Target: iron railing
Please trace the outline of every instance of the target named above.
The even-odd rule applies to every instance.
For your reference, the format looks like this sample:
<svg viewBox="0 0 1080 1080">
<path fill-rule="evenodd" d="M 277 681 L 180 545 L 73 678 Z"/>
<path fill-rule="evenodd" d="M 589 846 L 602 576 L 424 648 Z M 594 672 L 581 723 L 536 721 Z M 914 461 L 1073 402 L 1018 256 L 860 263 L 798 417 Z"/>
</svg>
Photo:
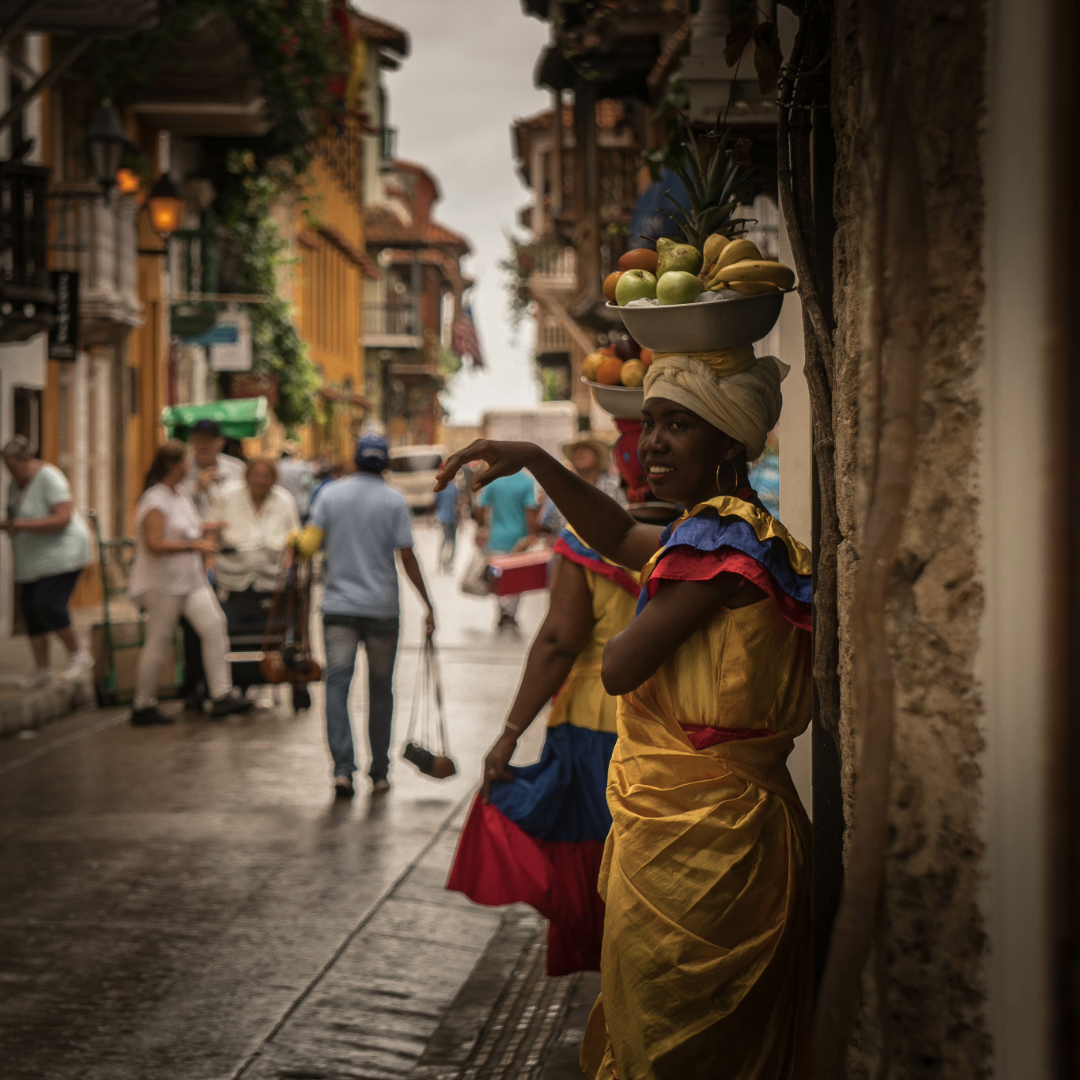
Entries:
<svg viewBox="0 0 1080 1080">
<path fill-rule="evenodd" d="M 408 303 L 386 304 L 369 303 L 364 306 L 365 317 L 364 328 L 366 333 L 414 337 L 420 334 L 415 306 Z"/>
</svg>

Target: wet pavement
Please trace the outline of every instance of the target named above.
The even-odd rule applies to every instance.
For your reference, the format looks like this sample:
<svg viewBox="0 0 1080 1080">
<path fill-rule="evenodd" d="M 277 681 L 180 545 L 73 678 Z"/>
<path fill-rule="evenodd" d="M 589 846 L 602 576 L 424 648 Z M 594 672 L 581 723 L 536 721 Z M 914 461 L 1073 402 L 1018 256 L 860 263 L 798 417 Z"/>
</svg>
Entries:
<svg viewBox="0 0 1080 1080">
<path fill-rule="evenodd" d="M 123 709 L 85 712 L 51 724 L 32 738 L 0 741 L 0 1072 L 5 1080 L 216 1080 L 237 1077 L 391 1077 L 409 1075 L 473 978 L 479 960 L 497 946 L 506 920 L 532 917 L 479 908 L 441 889 L 462 815 L 474 789 L 482 754 L 498 729 L 515 687 L 528 638 L 543 614 L 546 597 L 532 593 L 522 605 L 522 636 L 494 633 L 494 602 L 460 596 L 453 578 L 433 574 L 435 531 L 421 526 L 416 546 L 436 602 L 451 744 L 460 774 L 444 782 L 431 781 L 400 760 L 418 655 L 421 611 L 406 582 L 403 586 L 403 642 L 398 661 L 393 789 L 381 799 L 362 792 L 353 803 L 332 802 L 319 690 L 310 712 L 260 711 L 219 723 L 187 713 L 170 729 L 132 729 Z M 521 760 L 536 756 L 540 731 L 522 748 Z"/>
</svg>

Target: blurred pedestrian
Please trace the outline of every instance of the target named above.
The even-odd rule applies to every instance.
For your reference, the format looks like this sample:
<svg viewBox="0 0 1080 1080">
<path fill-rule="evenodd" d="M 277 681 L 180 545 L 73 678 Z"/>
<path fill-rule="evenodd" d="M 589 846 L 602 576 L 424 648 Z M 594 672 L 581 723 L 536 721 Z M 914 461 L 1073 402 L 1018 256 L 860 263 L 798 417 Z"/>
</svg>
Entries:
<svg viewBox="0 0 1080 1080">
<path fill-rule="evenodd" d="M 461 489 L 456 479 L 435 495 L 435 517 L 441 527 L 442 535 L 438 557 L 440 567 L 443 572 L 451 572 L 456 552 L 457 534 L 460 516 L 461 498 Z"/>
<path fill-rule="evenodd" d="M 159 448 L 145 479 L 143 493 L 136 506 L 137 543 L 128 596 L 140 603 L 147 613 L 146 639 L 138 662 L 131 724 L 138 726 L 172 723 L 172 719 L 157 709 L 156 689 L 162 665 L 180 615 L 184 615 L 200 637 L 203 664 L 213 701 L 212 716 L 217 717 L 247 711 L 253 703 L 231 692 L 225 616 L 207 580 L 202 557 L 215 555 L 219 547 L 211 535 L 217 526 L 202 521 L 189 494 L 181 487 L 188 470 L 185 444 L 171 440 Z"/>
<path fill-rule="evenodd" d="M 204 520 L 209 517 L 210 507 L 217 489 L 229 483 L 243 480 L 244 462 L 223 452 L 226 441 L 217 422 L 209 419 L 201 419 L 193 426 L 188 440 L 193 453 L 183 481 L 184 490 L 190 495 L 200 515 Z"/>
<path fill-rule="evenodd" d="M 215 561 L 214 574 L 218 593 L 231 634 L 262 633 L 266 625 L 289 537 L 300 528 L 300 520 L 292 494 L 276 482 L 280 471 L 270 458 L 252 458 L 246 463 L 245 482 L 223 486 L 215 497 L 211 510 L 213 520 L 221 525 L 221 550 Z M 263 681 L 255 663 L 241 662 L 233 668 L 233 678 L 241 690 Z M 266 686 L 262 692 L 268 703 L 272 699 L 272 688 Z M 303 701 L 307 690 L 294 693 L 294 698 Z"/>
<path fill-rule="evenodd" d="M 24 436 L 15 436 L 2 448 L 3 463 L 12 479 L 8 491 L 7 517 L 2 526 L 12 539 L 15 583 L 22 585 L 21 604 L 36 669 L 22 681 L 26 689 L 50 686 L 53 680 L 49 659 L 49 633 L 55 633 L 69 653 L 61 678 L 73 681 L 87 674 L 93 667 L 92 657 L 79 643 L 71 624 L 68 603 L 83 567 L 91 560 L 88 527 L 75 509 L 71 490 L 62 471 L 36 458 L 33 446 Z"/>
<path fill-rule="evenodd" d="M 346 474 L 346 469 L 339 463 L 324 463 L 319 468 L 311 496 L 308 513 L 309 518 L 317 499 L 325 488 Z"/>
<path fill-rule="evenodd" d="M 323 612 L 326 659 L 326 713 L 328 742 L 333 759 L 335 796 L 346 798 L 354 796 L 354 747 L 348 700 L 359 645 L 363 643 L 367 655 L 369 698 L 368 733 L 371 755 L 370 776 L 375 794 L 387 791 L 393 707 L 393 675 L 399 631 L 399 590 L 395 551 L 400 552 L 402 567 L 427 608 L 426 633 L 430 637 L 436 629 L 433 610 L 413 548 L 410 513 L 404 497 L 384 481 L 383 474 L 389 466 L 389 446 L 381 435 L 364 435 L 357 441 L 355 461 L 358 470 L 325 489 L 312 507 L 311 518 L 298 543 L 302 557 L 311 557 L 323 545 L 326 553 Z"/>
<path fill-rule="evenodd" d="M 485 548 L 488 554 L 503 554 L 527 548 L 537 537 L 537 505 L 535 483 L 526 473 L 516 473 L 510 476 L 496 478 L 482 490 L 474 503 L 474 514 L 486 537 Z M 517 628 L 516 616 L 520 600 L 520 593 L 497 597 L 499 613 L 497 628 Z"/>
<path fill-rule="evenodd" d="M 607 444 L 597 438 L 584 433 L 573 441 L 562 446 L 563 453 L 577 475 L 598 488 L 625 508 L 627 501 L 618 479 L 610 470 L 610 450 Z M 538 521 L 539 531 L 556 537 L 568 522 L 551 499 L 546 498 L 540 512 Z"/>
<path fill-rule="evenodd" d="M 221 526 L 220 538 L 222 549 L 215 561 L 215 579 L 219 589 L 231 594 L 252 591 L 262 594 L 273 593 L 289 535 L 299 528 L 299 517 L 294 500 L 285 487 L 277 483 L 278 469 L 270 458 L 252 458 L 246 463 L 244 481 L 220 487 L 210 508 L 213 521 Z"/>
<path fill-rule="evenodd" d="M 300 519 L 305 521 L 309 511 L 311 496 L 315 480 L 311 465 L 295 456 L 293 448 L 287 445 L 281 452 L 277 468 L 277 483 L 293 498 Z"/>
</svg>

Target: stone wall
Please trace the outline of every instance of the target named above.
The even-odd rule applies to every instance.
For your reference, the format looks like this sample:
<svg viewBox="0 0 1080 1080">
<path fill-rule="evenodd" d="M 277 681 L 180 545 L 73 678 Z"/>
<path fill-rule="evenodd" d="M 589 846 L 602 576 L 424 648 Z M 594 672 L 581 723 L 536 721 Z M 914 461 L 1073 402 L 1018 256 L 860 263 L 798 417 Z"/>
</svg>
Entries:
<svg viewBox="0 0 1080 1080">
<path fill-rule="evenodd" d="M 986 932 L 979 899 L 984 867 L 980 766 L 982 705 L 974 671 L 982 602 L 978 549 L 976 442 L 980 423 L 978 381 L 981 346 L 983 192 L 979 137 L 984 104 L 985 10 L 980 0 L 914 0 L 904 6 L 903 71 L 916 132 L 928 217 L 931 320 L 915 481 L 888 612 L 897 690 L 897 726 L 882 932 L 867 974 L 852 1055 L 851 1077 L 877 1077 L 883 1052 L 891 1059 L 890 1080 L 971 1079 L 988 1075 L 990 1050 L 985 1001 Z M 846 626 L 859 550 L 856 514 L 859 347 L 858 259 L 859 231 L 860 68 L 855 0 L 838 0 L 836 14 L 832 102 L 838 157 L 835 190 L 836 421 L 838 499 L 843 543 L 840 554 L 841 657 L 844 699 L 842 760 L 849 815 L 855 754 L 850 688 L 851 639 Z"/>
</svg>

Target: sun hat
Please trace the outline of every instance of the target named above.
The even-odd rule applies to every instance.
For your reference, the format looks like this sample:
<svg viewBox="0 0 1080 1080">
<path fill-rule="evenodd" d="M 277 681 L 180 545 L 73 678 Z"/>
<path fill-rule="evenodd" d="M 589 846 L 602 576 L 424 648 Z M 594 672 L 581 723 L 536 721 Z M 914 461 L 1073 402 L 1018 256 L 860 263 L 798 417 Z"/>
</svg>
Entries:
<svg viewBox="0 0 1080 1080">
<path fill-rule="evenodd" d="M 599 468 L 602 473 L 607 469 L 610 458 L 610 446 L 595 436 L 584 433 L 570 442 L 563 444 L 562 451 L 567 460 L 571 460 L 571 454 L 578 447 L 585 446 L 594 450 L 597 455 Z"/>
</svg>

